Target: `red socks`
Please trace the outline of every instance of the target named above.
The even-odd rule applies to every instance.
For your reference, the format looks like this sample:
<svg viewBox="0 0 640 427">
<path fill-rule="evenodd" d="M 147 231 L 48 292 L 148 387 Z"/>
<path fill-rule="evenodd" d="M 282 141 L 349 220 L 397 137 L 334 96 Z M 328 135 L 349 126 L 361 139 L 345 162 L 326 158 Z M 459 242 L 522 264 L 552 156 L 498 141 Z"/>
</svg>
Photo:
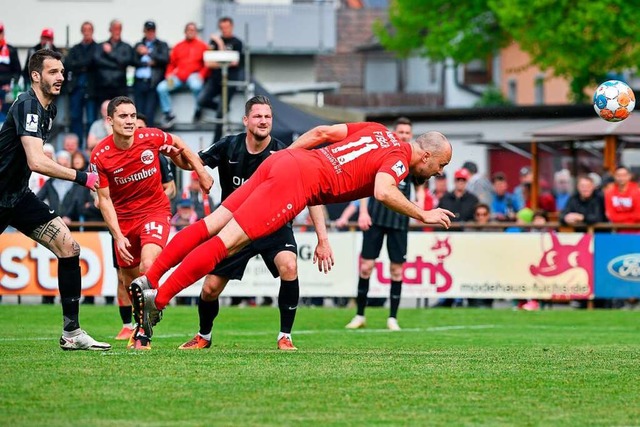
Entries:
<svg viewBox="0 0 640 427">
<path fill-rule="evenodd" d="M 156 306 L 160 311 L 168 304 L 170 300 L 182 290 L 186 288 L 213 270 L 217 264 L 227 256 L 228 251 L 221 239 L 217 235 L 190 252 L 169 277 L 163 285 L 158 288 L 158 292 L 155 301 Z"/>
<path fill-rule="evenodd" d="M 176 265 L 181 261 L 195 248 L 210 238 L 204 219 L 199 221 L 185 228 L 176 234 L 168 243 L 156 260 L 145 274 L 152 288 L 157 288 L 161 277 L 170 269 Z"/>
</svg>

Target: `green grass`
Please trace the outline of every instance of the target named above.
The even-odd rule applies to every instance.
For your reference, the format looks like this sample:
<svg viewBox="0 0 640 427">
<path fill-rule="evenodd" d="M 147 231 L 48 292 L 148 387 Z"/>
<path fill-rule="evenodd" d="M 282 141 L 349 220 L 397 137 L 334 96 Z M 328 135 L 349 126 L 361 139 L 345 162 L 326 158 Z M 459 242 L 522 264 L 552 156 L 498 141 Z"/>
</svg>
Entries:
<svg viewBox="0 0 640 427">
<path fill-rule="evenodd" d="M 295 354 L 274 350 L 279 317 L 275 308 L 223 308 L 214 329 L 214 345 L 210 350 L 186 352 L 175 348 L 194 334 L 198 322 L 195 307 L 171 307 L 155 330 L 152 352 L 125 351 L 124 344 L 110 339 L 119 329 L 117 307 L 81 306 L 82 326 L 97 338 L 116 344 L 111 352 L 62 352 L 57 345 L 61 321 L 59 306 L 0 306 L 0 425 L 87 426 L 312 425 L 637 425 L 640 419 L 640 390 L 639 371 L 640 349 L 638 312 L 552 310 L 533 313 L 504 310 L 441 309 L 401 310 L 399 319 L 404 331 L 393 333 L 383 330 L 387 310 L 371 309 L 367 312 L 369 328 L 363 332 L 342 329 L 354 312 L 342 309 L 299 309 L 294 332 Z"/>
</svg>

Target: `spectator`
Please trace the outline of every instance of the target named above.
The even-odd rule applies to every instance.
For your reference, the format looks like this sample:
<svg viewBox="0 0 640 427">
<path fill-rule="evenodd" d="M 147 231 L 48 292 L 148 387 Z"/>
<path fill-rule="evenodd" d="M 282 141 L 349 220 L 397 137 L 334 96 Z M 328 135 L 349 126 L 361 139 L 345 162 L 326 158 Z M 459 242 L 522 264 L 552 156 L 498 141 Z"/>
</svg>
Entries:
<svg viewBox="0 0 640 427">
<path fill-rule="evenodd" d="M 134 46 L 134 63 L 135 69 L 134 92 L 134 97 L 137 111 L 142 114 L 147 118 L 147 126 L 154 127 L 154 119 L 158 102 L 158 96 L 156 90 L 157 86 L 164 78 L 169 58 L 169 48 L 167 43 L 156 38 L 156 25 L 154 21 L 145 21 L 143 28 L 144 38 Z"/>
<path fill-rule="evenodd" d="M 491 213 L 490 206 L 486 204 L 482 203 L 478 203 L 475 207 L 474 212 L 474 220 L 477 225 L 482 226 L 491 223 Z M 477 227 L 477 228 L 470 229 L 467 231 L 492 231 L 492 229 L 490 228 Z"/>
<path fill-rule="evenodd" d="M 196 172 L 191 172 L 191 179 L 188 187 L 183 192 L 178 200 L 174 200 L 173 212 L 177 212 L 177 206 L 182 200 L 187 199 L 191 200 L 194 209 L 197 215 L 198 219 L 204 218 L 209 213 L 213 211 L 214 207 L 213 201 L 209 195 L 203 195 L 199 183 L 199 178 Z"/>
<path fill-rule="evenodd" d="M 618 166 L 614 173 L 615 185 L 611 186 L 605 193 L 605 209 L 606 215 L 611 222 L 619 224 L 636 224 L 640 223 L 640 192 L 637 183 L 631 181 L 631 172 L 624 166 Z M 630 230 L 617 230 L 620 232 L 637 233 L 638 230 L 628 229 Z"/>
<path fill-rule="evenodd" d="M 43 49 L 47 49 L 59 52 L 61 51 L 53 44 L 54 36 L 54 31 L 50 28 L 44 28 L 41 33 L 40 42 L 34 46 L 28 49 L 25 64 L 22 72 L 23 78 L 24 86 L 27 87 L 31 81 L 30 73 L 28 67 L 29 59 L 34 52 Z"/>
<path fill-rule="evenodd" d="M 133 50 L 131 46 L 125 42 L 121 40 L 122 24 L 119 20 L 112 20 L 109 28 L 110 38 L 106 41 L 100 44 L 94 51 L 94 60 L 97 71 L 96 82 L 96 88 L 98 96 L 98 102 L 109 100 L 118 96 L 124 96 L 128 95 L 127 81 L 126 71 L 128 66 L 133 64 Z"/>
<path fill-rule="evenodd" d="M 555 200 L 556 208 L 558 211 L 562 211 L 566 205 L 573 191 L 573 180 L 570 172 L 566 169 L 562 169 L 562 170 L 555 172 L 554 177 L 553 193 Z"/>
<path fill-rule="evenodd" d="M 508 187 L 508 183 L 505 174 L 501 172 L 498 172 L 493 175 L 492 180 L 493 187 L 491 205 L 491 211 L 495 220 L 500 221 L 514 221 L 516 214 L 522 207 L 513 195 L 507 191 Z"/>
<path fill-rule="evenodd" d="M 203 54 L 208 48 L 206 44 L 197 37 L 197 28 L 195 23 L 191 22 L 185 26 L 185 39 L 176 45 L 171 52 L 169 62 L 164 80 L 157 86 L 157 91 L 162 111 L 164 115 L 164 120 L 163 127 L 170 128 L 175 124 L 175 117 L 172 112 L 172 107 L 170 93 L 184 87 L 185 85 L 189 87 L 194 96 L 196 103 L 196 109 L 194 115 L 194 119 L 198 119 L 201 113 L 197 104 L 198 98 L 203 86 L 203 81 L 207 76 L 208 70 L 204 65 Z"/>
<path fill-rule="evenodd" d="M 492 186 L 489 180 L 485 176 L 478 174 L 478 168 L 475 162 L 467 161 L 461 166 L 468 171 L 470 175 L 467 186 L 467 191 L 468 191 L 476 196 L 480 202 L 490 205 L 492 197 L 491 198 Z"/>
<path fill-rule="evenodd" d="M 541 193 L 538 196 L 537 204 L 537 208 L 541 209 L 547 212 L 555 212 L 557 211 L 554 197 L 548 189 L 548 183 L 541 179 L 539 188 Z M 524 207 L 530 208 L 532 207 L 531 198 L 531 182 L 525 182 L 522 186 L 522 198 L 525 202 Z M 516 199 L 519 203 L 520 198 L 516 196 Z"/>
<path fill-rule="evenodd" d="M 107 108 L 110 100 L 104 100 L 101 105 L 100 110 L 101 118 L 93 122 L 89 130 L 87 140 L 86 153 L 90 154 L 95 146 L 103 139 L 108 136 L 112 134 L 112 128 L 107 119 Z"/>
<path fill-rule="evenodd" d="M 32 172 L 29 181 L 28 185 L 32 192 L 37 194 L 44 185 L 49 178 L 49 176 L 42 174 L 38 172 Z M 55 148 L 49 143 L 44 143 L 43 148 L 44 154 L 51 159 L 55 161 Z"/>
<path fill-rule="evenodd" d="M 514 189 L 513 193 L 516 199 L 518 206 L 526 206 L 529 201 L 529 197 L 527 194 L 526 198 L 524 194 L 525 190 L 525 185 L 529 183 L 529 188 L 530 190 L 530 185 L 533 180 L 533 175 L 529 167 L 522 167 L 519 172 L 519 183 Z"/>
<path fill-rule="evenodd" d="M 455 218 L 452 219 L 452 222 L 464 222 L 473 220 L 475 207 L 479 202 L 477 197 L 466 189 L 467 183 L 471 175 L 465 168 L 457 170 L 454 175 L 455 181 L 454 190 L 445 194 L 439 202 L 439 208 L 447 209 L 455 214 Z"/>
<path fill-rule="evenodd" d="M 69 153 L 72 159 L 74 154 L 78 153 L 84 157 L 86 162 L 88 162 L 87 158 L 84 153 L 80 150 L 79 145 L 79 140 L 78 136 L 74 133 L 69 133 L 64 135 L 63 142 L 63 150 Z M 77 169 L 72 164 L 72 168 L 79 170 L 85 170 L 83 169 Z"/>
<path fill-rule="evenodd" d="M 5 29 L 4 24 L 0 23 L 0 101 L 2 105 L 1 113 L 6 113 L 13 101 L 13 93 L 8 100 L 6 95 L 11 92 L 13 86 L 18 86 L 21 72 L 20 62 L 16 48 L 6 42 L 5 37 Z M 29 86 L 30 78 L 25 81 L 25 86 Z"/>
<path fill-rule="evenodd" d="M 234 35 L 234 27 L 233 20 L 229 17 L 223 17 L 218 20 L 218 27 L 221 35 L 211 34 L 210 47 L 214 50 L 221 50 L 236 51 L 240 53 L 239 61 L 230 63 L 228 67 L 228 81 L 239 81 L 244 79 L 244 69 L 243 42 Z M 218 63 L 213 62 L 205 64 L 211 70 L 198 101 L 200 107 L 199 112 L 203 108 L 210 108 L 219 111 L 222 107 L 221 94 L 222 96 L 222 71 Z M 227 110 L 229 105 L 229 101 L 233 96 L 236 90 L 236 86 L 228 86 L 227 97 Z M 197 120 L 201 119 L 198 115 Z"/>
<path fill-rule="evenodd" d="M 171 227 L 171 232 L 176 232 L 181 230 L 187 226 L 194 223 L 199 219 L 194 209 L 191 199 L 181 199 L 177 207 L 177 211 L 170 221 Z"/>
<path fill-rule="evenodd" d="M 86 135 L 85 124 L 85 115 L 87 124 L 91 124 L 96 119 L 97 109 L 95 86 L 95 69 L 93 61 L 97 45 L 93 38 L 94 28 L 92 22 L 86 21 L 81 26 L 82 41 L 71 48 L 65 60 L 65 66 L 67 70 L 67 85 L 69 93 L 71 129 L 78 137 L 82 147 Z"/>
<path fill-rule="evenodd" d="M 561 224 L 572 226 L 578 231 L 583 231 L 575 226 L 586 224 L 589 225 L 606 221 L 604 201 L 602 195 L 597 192 L 592 178 L 588 175 L 578 177 L 576 193 L 570 197 L 561 213 L 559 217 Z"/>
</svg>

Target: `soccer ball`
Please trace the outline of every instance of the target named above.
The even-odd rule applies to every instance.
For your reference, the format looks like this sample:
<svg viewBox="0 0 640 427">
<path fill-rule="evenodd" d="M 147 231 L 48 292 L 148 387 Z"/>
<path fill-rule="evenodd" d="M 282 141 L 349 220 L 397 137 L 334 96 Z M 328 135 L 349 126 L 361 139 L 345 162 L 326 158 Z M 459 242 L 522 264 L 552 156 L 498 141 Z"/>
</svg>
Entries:
<svg viewBox="0 0 640 427">
<path fill-rule="evenodd" d="M 635 106 L 635 96 L 631 88 L 623 82 L 616 80 L 610 80 L 601 84 L 596 90 L 593 97 L 594 108 L 597 114 L 603 119 L 610 122 L 616 122 L 621 121 L 627 118 L 633 110 Z"/>
</svg>

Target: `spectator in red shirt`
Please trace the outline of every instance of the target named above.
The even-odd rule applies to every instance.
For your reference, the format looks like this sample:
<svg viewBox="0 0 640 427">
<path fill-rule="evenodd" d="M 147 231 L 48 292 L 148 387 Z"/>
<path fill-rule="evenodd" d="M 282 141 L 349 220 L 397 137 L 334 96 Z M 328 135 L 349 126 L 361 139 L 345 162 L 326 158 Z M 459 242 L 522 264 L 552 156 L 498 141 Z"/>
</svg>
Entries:
<svg viewBox="0 0 640 427">
<path fill-rule="evenodd" d="M 171 128 L 175 122 L 175 117 L 172 112 L 172 107 L 170 93 L 186 86 L 191 90 L 197 103 L 198 98 L 203 86 L 203 81 L 207 77 L 208 71 L 204 64 L 203 54 L 208 48 L 207 44 L 198 38 L 197 33 L 197 27 L 195 23 L 191 22 L 185 26 L 185 39 L 179 43 L 172 49 L 164 80 L 158 84 L 157 89 L 159 100 L 164 117 L 163 127 L 167 129 Z M 201 115 L 196 106 L 195 116 Z"/>
<path fill-rule="evenodd" d="M 637 183 L 631 181 L 632 176 L 629 170 L 624 166 L 619 166 L 614 173 L 615 184 L 610 186 L 605 192 L 605 212 L 607 217 L 612 223 L 635 224 L 640 223 L 640 192 Z M 633 230 L 623 230 L 628 232 Z"/>
</svg>

